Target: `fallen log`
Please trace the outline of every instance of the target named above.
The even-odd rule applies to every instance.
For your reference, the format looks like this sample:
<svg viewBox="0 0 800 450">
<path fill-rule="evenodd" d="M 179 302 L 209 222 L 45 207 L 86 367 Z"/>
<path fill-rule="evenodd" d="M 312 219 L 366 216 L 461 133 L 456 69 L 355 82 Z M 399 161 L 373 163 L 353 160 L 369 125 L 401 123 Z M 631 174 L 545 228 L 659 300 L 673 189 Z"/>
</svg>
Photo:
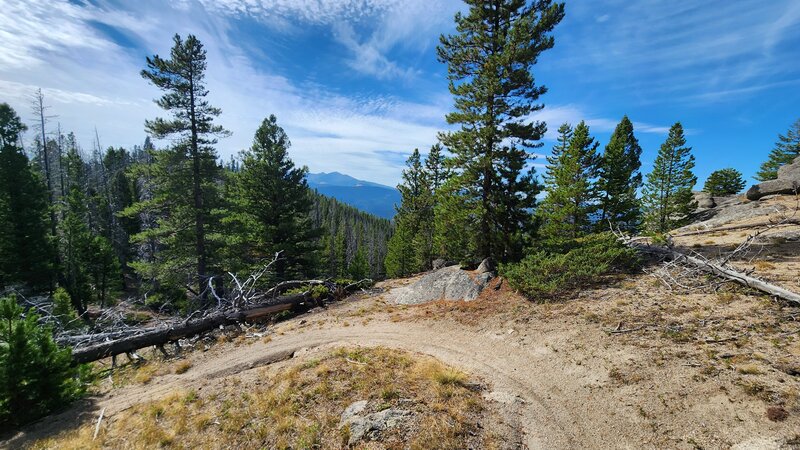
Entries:
<svg viewBox="0 0 800 450">
<path fill-rule="evenodd" d="M 682 252 L 670 248 L 660 247 L 631 242 L 627 242 L 629 245 L 642 251 L 658 254 L 674 260 L 677 259 L 684 261 L 688 264 L 713 275 L 736 282 L 745 286 L 753 288 L 782 299 L 794 306 L 800 306 L 800 294 L 790 291 L 786 289 L 751 276 L 737 270 L 714 263 L 708 260 L 692 256 Z"/>
<path fill-rule="evenodd" d="M 776 227 L 800 225 L 800 220 L 789 220 L 787 221 L 777 223 L 772 221 L 765 221 L 749 224 L 744 224 L 728 226 L 716 228 L 703 229 L 688 231 L 672 235 L 672 237 L 682 237 L 707 234 L 730 231 L 734 230 L 755 228 L 765 226 Z"/>
<path fill-rule="evenodd" d="M 90 362 L 151 346 L 156 346 L 205 332 L 220 326 L 231 325 L 246 321 L 257 319 L 266 315 L 292 308 L 309 300 L 305 293 L 299 293 L 278 297 L 266 303 L 243 310 L 221 311 L 204 317 L 146 330 L 137 334 L 108 341 L 73 350 L 72 355 L 74 363 L 79 364 Z"/>
</svg>

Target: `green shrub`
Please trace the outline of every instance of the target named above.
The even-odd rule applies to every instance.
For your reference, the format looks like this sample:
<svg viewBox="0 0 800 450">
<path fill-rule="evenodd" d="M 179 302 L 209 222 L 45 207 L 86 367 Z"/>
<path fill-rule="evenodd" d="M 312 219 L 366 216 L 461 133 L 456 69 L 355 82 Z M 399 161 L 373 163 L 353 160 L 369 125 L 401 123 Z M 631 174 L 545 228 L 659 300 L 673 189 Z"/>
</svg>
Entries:
<svg viewBox="0 0 800 450">
<path fill-rule="evenodd" d="M 59 322 L 63 328 L 67 329 L 79 327 L 81 325 L 78 319 L 78 314 L 72 303 L 69 293 L 63 288 L 59 287 L 53 294 L 53 307 L 52 314 Z"/>
<path fill-rule="evenodd" d="M 637 267 L 639 262 L 637 252 L 621 243 L 610 233 L 602 233 L 588 236 L 576 241 L 574 247 L 563 253 L 539 251 L 529 254 L 519 263 L 502 265 L 500 271 L 507 279 L 511 286 L 531 298 L 544 301 L 556 294 L 594 284 L 604 275 L 616 272 L 628 271 Z"/>
<path fill-rule="evenodd" d="M 39 324 L 39 316 L 30 310 L 26 311 L 18 305 L 14 297 L 0 298 L 0 429 L 4 430 L 39 418 L 54 410 L 64 406 L 84 393 L 85 389 L 83 381 L 86 368 L 72 366 L 71 349 L 58 347 L 53 340 L 51 328 Z"/>
</svg>

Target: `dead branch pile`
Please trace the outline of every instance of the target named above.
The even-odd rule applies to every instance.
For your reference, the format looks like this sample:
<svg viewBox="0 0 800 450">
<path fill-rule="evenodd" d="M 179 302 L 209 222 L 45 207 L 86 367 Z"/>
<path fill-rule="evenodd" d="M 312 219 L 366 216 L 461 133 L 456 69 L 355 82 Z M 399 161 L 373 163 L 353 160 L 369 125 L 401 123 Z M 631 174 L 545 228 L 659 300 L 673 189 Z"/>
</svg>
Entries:
<svg viewBox="0 0 800 450">
<path fill-rule="evenodd" d="M 325 301 L 339 299 L 371 283 L 371 280 L 364 280 L 347 285 L 341 285 L 328 280 L 298 280 L 283 282 L 265 291 L 260 281 L 281 255 L 275 255 L 274 259 L 245 278 L 228 272 L 226 280 L 216 277 L 209 277 L 202 282 L 203 291 L 198 293 L 191 290 L 196 304 L 209 306 L 197 310 L 187 317 L 175 317 L 164 320 L 155 319 L 156 324 L 146 328 L 129 324 L 125 316 L 130 312 L 123 308 L 106 308 L 94 320 L 95 325 L 89 333 L 85 329 L 76 333 L 53 318 L 45 308 L 38 308 L 48 322 L 59 325 L 54 339 L 61 345 L 70 345 L 73 349 L 73 362 L 80 364 L 118 355 L 124 353 L 130 355 L 138 349 L 155 346 L 163 350 L 164 345 L 227 325 L 236 325 L 301 306 L 321 306 Z M 311 291 L 314 286 L 324 286 L 325 296 Z M 227 289 L 220 288 L 227 285 Z"/>
<path fill-rule="evenodd" d="M 755 289 L 781 299 L 794 306 L 800 306 L 800 294 L 791 291 L 753 276 L 751 271 L 745 271 L 730 265 L 732 260 L 743 257 L 751 253 L 751 248 L 758 237 L 777 227 L 798 223 L 797 215 L 800 210 L 800 195 L 792 215 L 785 215 L 780 219 L 750 226 L 766 226 L 751 234 L 731 252 L 716 259 L 712 260 L 696 252 L 689 253 L 678 250 L 673 247 L 669 235 L 667 246 L 650 245 L 640 237 L 629 237 L 618 231 L 614 231 L 618 238 L 627 245 L 644 253 L 656 255 L 665 261 L 661 268 L 651 273 L 670 288 L 676 286 L 690 291 L 690 287 L 683 284 L 684 280 L 691 278 L 699 272 L 708 274 Z"/>
</svg>

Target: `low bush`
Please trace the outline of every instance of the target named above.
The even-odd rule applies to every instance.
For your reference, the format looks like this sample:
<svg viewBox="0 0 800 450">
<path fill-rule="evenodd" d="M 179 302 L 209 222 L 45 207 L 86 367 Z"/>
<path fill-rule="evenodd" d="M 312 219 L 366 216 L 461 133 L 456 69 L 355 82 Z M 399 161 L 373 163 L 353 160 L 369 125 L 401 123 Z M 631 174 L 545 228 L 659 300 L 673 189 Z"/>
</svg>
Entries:
<svg viewBox="0 0 800 450">
<path fill-rule="evenodd" d="M 88 369 L 84 366 L 72 366 L 71 350 L 67 348 L 59 348 L 53 339 L 50 327 L 41 325 L 39 316 L 31 310 L 25 310 L 17 304 L 16 300 L 13 296 L 0 299 L 0 431 L 32 421 L 66 405 L 83 394 L 85 390 L 84 380 Z"/>
<path fill-rule="evenodd" d="M 591 285 L 597 282 L 603 275 L 634 270 L 639 264 L 637 252 L 618 241 L 610 232 L 590 235 L 575 241 L 575 245 L 563 252 L 540 250 L 529 254 L 519 263 L 501 265 L 500 271 L 513 288 L 534 299 L 544 301 L 559 293 Z"/>
</svg>

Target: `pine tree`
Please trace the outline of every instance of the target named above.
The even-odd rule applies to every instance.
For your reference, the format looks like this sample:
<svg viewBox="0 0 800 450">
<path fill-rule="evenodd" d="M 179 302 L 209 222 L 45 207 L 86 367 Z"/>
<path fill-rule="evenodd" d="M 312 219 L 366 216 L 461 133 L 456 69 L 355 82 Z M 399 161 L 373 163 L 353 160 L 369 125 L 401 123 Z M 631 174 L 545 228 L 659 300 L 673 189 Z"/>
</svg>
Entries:
<svg viewBox="0 0 800 450">
<path fill-rule="evenodd" d="M 573 130 L 570 124 L 565 122 L 559 127 L 558 132 L 557 142 L 552 150 L 551 155 L 546 156 L 546 160 L 548 164 L 543 177 L 545 182 L 546 188 L 550 186 L 554 183 L 555 171 L 559 166 L 560 156 L 568 150 L 573 134 Z"/>
<path fill-rule="evenodd" d="M 46 188 L 39 174 L 34 171 L 20 145 L 19 134 L 26 128 L 11 107 L 4 103 L 0 107 L 0 285 L 5 286 L 11 283 L 23 283 L 38 291 L 52 288 L 56 268 L 53 264 L 55 252 L 52 241 L 48 235 L 49 220 L 48 215 L 49 211 Z"/>
<path fill-rule="evenodd" d="M 427 179 L 427 183 L 430 190 L 435 193 L 451 175 L 450 171 L 446 164 L 446 157 L 443 152 L 443 147 L 439 144 L 434 144 L 431 148 L 425 160 L 424 167 L 425 175 Z"/>
<path fill-rule="evenodd" d="M 363 248 L 359 248 L 356 252 L 354 258 L 350 263 L 348 269 L 348 274 L 351 280 L 361 280 L 369 277 L 370 271 L 369 265 Z"/>
<path fill-rule="evenodd" d="M 17 303 L 13 296 L 0 299 L 0 381 L 0 431 L 7 431 L 45 415 L 79 397 L 86 390 L 80 377 L 82 368 L 72 364 L 71 350 L 59 348 L 53 340 L 51 328 L 41 325 L 39 316 L 32 310 L 25 311 Z"/>
<path fill-rule="evenodd" d="M 693 200 L 692 189 L 697 180 L 692 171 L 696 161 L 691 153 L 691 147 L 687 147 L 682 125 L 678 122 L 671 127 L 668 138 L 662 145 L 654 163 L 653 171 L 647 175 L 647 180 L 643 192 L 643 204 L 645 211 L 645 221 L 649 230 L 658 233 L 664 233 L 680 225 L 696 206 Z"/>
<path fill-rule="evenodd" d="M 642 150 L 634 134 L 633 124 L 625 115 L 613 133 L 602 157 L 598 173 L 599 177 L 598 186 L 601 197 L 601 212 L 598 228 L 607 231 L 610 222 L 616 228 L 626 231 L 636 231 L 640 225 L 641 219 L 640 205 L 636 193 L 642 184 L 642 176 L 639 170 L 641 166 L 640 158 Z"/>
<path fill-rule="evenodd" d="M 757 173 L 755 178 L 760 181 L 764 181 L 776 179 L 778 168 L 783 165 L 791 163 L 794 159 L 800 156 L 800 118 L 791 125 L 791 126 L 785 135 L 779 134 L 778 140 L 768 156 L 768 160 L 763 163 Z"/>
<path fill-rule="evenodd" d="M 454 175 L 437 192 L 434 213 L 434 227 L 433 254 L 442 257 L 455 260 L 462 263 L 474 263 L 474 257 L 477 253 L 477 240 L 465 232 L 463 224 L 468 223 L 474 213 L 469 197 L 465 194 L 461 181 Z"/>
<path fill-rule="evenodd" d="M 742 177 L 742 175 L 738 170 L 731 168 L 726 168 L 715 171 L 709 176 L 704 185 L 703 191 L 709 193 L 713 196 L 724 196 L 737 194 L 743 190 L 745 186 L 745 182 Z"/>
<path fill-rule="evenodd" d="M 220 205 L 219 188 L 222 173 L 214 147 L 218 137 L 230 134 L 224 128 L 212 122 L 222 111 L 210 105 L 206 99 L 208 91 L 205 87 L 206 53 L 201 43 L 191 34 L 184 40 L 176 34 L 169 59 L 163 59 L 157 55 L 147 58 L 147 68 L 140 73 L 144 78 L 165 93 L 155 103 L 173 116 L 169 119 L 159 118 L 146 121 L 145 126 L 152 138 L 174 138 L 172 148 L 154 152 L 154 160 L 148 171 L 153 183 L 152 198 L 125 210 L 129 217 L 148 209 L 161 215 L 156 227 L 138 234 L 136 240 L 141 241 L 156 237 L 163 246 L 153 262 L 139 261 L 135 266 L 142 275 L 166 281 L 169 286 L 203 286 L 212 269 L 212 256 L 217 254 L 215 246 L 219 244 L 218 219 L 213 213 Z M 207 292 L 202 288 L 196 292 Z"/>
<path fill-rule="evenodd" d="M 297 168 L 287 154 L 290 144 L 287 134 L 277 123 L 276 116 L 272 115 L 264 120 L 257 131 L 251 148 L 241 153 L 241 165 L 239 173 L 233 175 L 230 197 L 231 209 L 229 216 L 223 222 L 233 225 L 233 242 L 229 242 L 229 250 L 233 252 L 232 259 L 241 259 L 239 266 L 251 267 L 264 264 L 280 251 L 280 258 L 274 266 L 275 277 L 280 280 L 291 278 L 313 276 L 315 271 L 318 231 L 314 228 L 309 214 L 312 206 L 312 201 L 305 178 L 307 173 L 307 167 Z"/>
<path fill-rule="evenodd" d="M 428 248 L 424 236 L 420 237 L 420 233 L 427 233 L 423 228 L 423 222 L 430 219 L 432 211 L 430 207 L 432 201 L 426 172 L 418 149 L 415 149 L 406 162 L 406 168 L 402 174 L 403 182 L 396 187 L 401 192 L 401 203 L 397 209 L 397 213 L 395 217 L 396 227 L 395 233 L 390 240 L 387 252 L 387 261 L 386 265 L 387 273 L 390 277 L 400 277 L 422 270 L 427 263 L 425 259 L 430 256 L 426 253 Z"/>
<path fill-rule="evenodd" d="M 63 270 L 64 287 L 69 294 L 75 308 L 81 313 L 85 312 L 91 297 L 91 286 L 89 261 L 92 256 L 92 245 L 93 237 L 88 225 L 89 218 L 88 201 L 83 189 L 87 182 L 84 163 L 76 148 L 71 148 L 66 156 L 67 186 L 67 195 L 63 211 L 63 219 L 59 224 L 60 245 L 61 259 Z"/>
<path fill-rule="evenodd" d="M 529 4 L 524 0 L 466 0 L 470 11 L 465 15 L 459 13 L 455 16 L 457 35 L 441 36 L 438 56 L 440 61 L 447 64 L 451 92 L 455 98 L 455 111 L 447 115 L 448 124 L 460 124 L 460 130 L 440 134 L 440 140 L 453 153 L 452 166 L 457 172 L 451 194 L 466 197 L 461 202 L 473 214 L 457 214 L 466 222 L 457 224 L 459 231 L 475 240 L 473 258 L 492 256 L 500 260 L 512 259 L 521 245 L 520 230 L 528 231 L 532 223 L 529 210 L 534 206 L 537 186 L 531 173 L 524 173 L 530 150 L 540 146 L 538 142 L 547 129 L 543 122 L 531 122 L 527 117 L 544 107 L 537 102 L 546 89 L 535 84 L 531 69 L 542 52 L 554 46 L 554 40 L 550 33 L 564 16 L 564 4 L 543 0 Z"/>
<path fill-rule="evenodd" d="M 396 218 L 394 235 L 389 239 L 385 261 L 385 265 L 386 275 L 391 278 L 404 277 L 414 272 L 417 264 L 413 243 L 414 233 L 412 227 L 404 217 Z"/>
<path fill-rule="evenodd" d="M 552 157 L 549 158 L 548 176 L 546 182 L 547 196 L 537 211 L 541 221 L 539 233 L 546 243 L 556 247 L 585 235 L 590 231 L 591 217 L 597 207 L 597 194 L 595 184 L 599 161 L 597 150 L 598 144 L 590 134 L 589 128 L 582 120 L 573 132 L 567 123 L 559 129 L 560 138 Z"/>
<path fill-rule="evenodd" d="M 34 171 L 20 145 L 19 134 L 26 128 L 12 108 L 3 102 L 0 106 L 0 185 L 0 285 L 4 286 L 13 283 L 23 283 L 36 290 L 48 289 L 52 287 L 56 268 L 53 265 L 55 253 L 52 242 L 48 234 L 48 205 L 46 188 L 39 174 Z"/>
</svg>

